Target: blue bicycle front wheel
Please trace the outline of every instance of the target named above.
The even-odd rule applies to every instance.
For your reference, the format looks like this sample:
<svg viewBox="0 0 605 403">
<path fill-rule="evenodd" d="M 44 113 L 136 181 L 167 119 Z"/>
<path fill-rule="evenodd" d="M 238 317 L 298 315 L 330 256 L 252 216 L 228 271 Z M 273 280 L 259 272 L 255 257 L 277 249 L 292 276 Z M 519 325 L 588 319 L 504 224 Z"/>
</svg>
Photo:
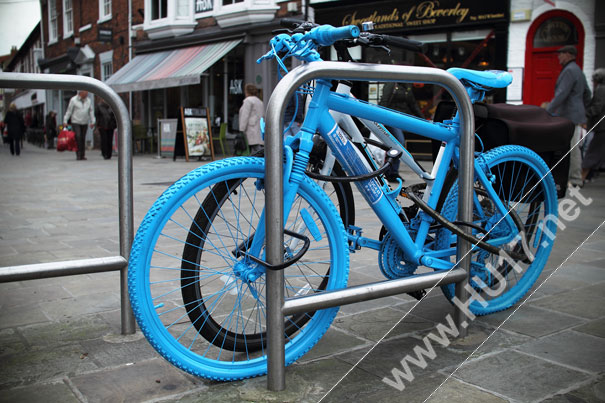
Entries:
<svg viewBox="0 0 605 403">
<path fill-rule="evenodd" d="M 153 347 L 170 362 L 193 375 L 219 380 L 235 380 L 264 374 L 267 370 L 266 337 L 265 266 L 250 259 L 251 248 L 265 204 L 264 159 L 245 157 L 217 161 L 194 170 L 171 186 L 154 204 L 144 219 L 134 240 L 129 266 L 129 287 L 132 306 L 139 326 Z M 312 181 L 304 178 L 285 224 L 298 238 L 284 234 L 284 260 L 297 254 L 303 246 L 300 235 L 310 240 L 309 250 L 294 264 L 284 269 L 286 299 L 345 287 L 348 276 L 348 250 L 344 228 L 338 213 L 326 194 Z M 287 366 L 308 351 L 325 333 L 336 314 L 338 308 L 333 308 L 284 317 L 285 358 Z M 257 258 L 264 258 L 264 241 L 260 251 L 256 251 Z"/>
<path fill-rule="evenodd" d="M 490 181 L 492 188 L 508 213 L 503 213 L 488 193 L 486 187 L 475 178 L 473 186 L 473 221 L 471 225 L 473 235 L 480 238 L 485 234 L 485 240 L 499 247 L 503 252 L 499 256 L 474 246 L 471 253 L 470 284 L 473 288 L 470 310 L 476 315 L 483 315 L 507 309 L 520 300 L 535 283 L 547 261 L 553 245 L 556 232 L 557 208 L 557 195 L 554 180 L 543 160 L 534 152 L 524 147 L 511 145 L 495 148 L 480 156 L 482 169 Z M 454 181 L 440 213 L 451 222 L 458 220 L 458 182 Z M 456 236 L 443 227 L 436 233 L 435 250 L 442 250 L 456 246 Z M 440 287 L 450 302 L 454 296 L 454 284 Z M 526 243 L 513 237 L 524 231 Z M 524 255 L 524 259 L 512 259 L 514 255 Z M 503 217 L 508 214 L 509 220 Z"/>
</svg>

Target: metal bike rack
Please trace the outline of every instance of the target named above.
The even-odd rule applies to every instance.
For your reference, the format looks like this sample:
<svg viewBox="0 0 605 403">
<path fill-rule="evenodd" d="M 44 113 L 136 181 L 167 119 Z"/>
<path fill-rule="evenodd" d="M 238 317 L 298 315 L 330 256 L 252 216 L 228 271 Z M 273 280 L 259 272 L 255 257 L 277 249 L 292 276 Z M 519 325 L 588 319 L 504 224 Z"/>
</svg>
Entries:
<svg viewBox="0 0 605 403">
<path fill-rule="evenodd" d="M 110 106 L 116 117 L 119 134 L 118 182 L 119 202 L 119 222 L 120 256 L 26 265 L 0 268 L 0 283 L 81 274 L 93 273 L 116 270 L 120 270 L 121 302 L 121 324 L 122 334 L 132 334 L 136 331 L 134 318 L 128 296 L 127 271 L 128 259 L 133 238 L 133 184 L 132 161 L 132 130 L 128 111 L 124 103 L 117 93 L 103 82 L 89 77 L 77 75 L 20 73 L 0 73 L 0 88 L 9 88 L 71 90 L 86 90 L 102 97 Z"/>
<path fill-rule="evenodd" d="M 283 263 L 283 176 L 282 167 L 283 141 L 281 131 L 286 104 L 299 86 L 306 82 L 321 78 L 337 78 L 355 80 L 368 80 L 429 83 L 442 86 L 451 94 L 458 108 L 461 119 L 460 168 L 459 172 L 460 194 L 458 210 L 460 221 L 470 221 L 472 217 L 472 187 L 473 176 L 474 122 L 471 102 L 464 87 L 453 75 L 440 69 L 419 67 L 333 62 L 309 63 L 295 68 L 278 83 L 267 105 L 266 112 L 265 156 L 266 164 L 266 257 L 269 264 L 277 265 Z M 456 283 L 455 294 L 463 303 L 468 299 L 468 291 L 463 287 L 467 284 L 470 264 L 470 243 L 458 237 L 457 248 L 457 267 L 447 272 L 437 272 L 358 286 L 330 292 L 325 292 L 284 301 L 284 271 L 267 270 L 266 277 L 268 384 L 268 390 L 278 391 L 285 389 L 284 315 L 308 311 L 373 299 L 426 288 L 439 284 Z M 454 319 L 463 338 L 466 334 L 466 323 L 461 309 L 456 309 Z"/>
</svg>

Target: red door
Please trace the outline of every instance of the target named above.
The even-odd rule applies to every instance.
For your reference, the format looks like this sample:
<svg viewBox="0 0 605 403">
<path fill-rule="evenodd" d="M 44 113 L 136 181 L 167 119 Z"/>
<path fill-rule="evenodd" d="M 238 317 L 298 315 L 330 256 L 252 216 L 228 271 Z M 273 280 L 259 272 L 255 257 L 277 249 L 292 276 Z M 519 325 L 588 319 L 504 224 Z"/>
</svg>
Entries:
<svg viewBox="0 0 605 403">
<path fill-rule="evenodd" d="M 544 102 L 549 102 L 553 97 L 556 80 L 561 69 L 556 52 L 560 47 L 570 44 L 576 46 L 578 53 L 576 61 L 581 68 L 583 64 L 584 30 L 582 24 L 574 15 L 566 11 L 554 10 L 543 14 L 533 22 L 528 32 L 526 40 L 526 56 L 523 91 L 523 100 L 524 104 L 540 105 Z"/>
<path fill-rule="evenodd" d="M 527 99 L 523 99 L 525 104 L 540 105 L 544 102 L 549 102 L 553 97 L 556 80 L 561 69 L 556 51 L 534 51 L 532 55 L 532 69 L 531 74 L 532 86 L 532 90 L 528 95 Z"/>
</svg>

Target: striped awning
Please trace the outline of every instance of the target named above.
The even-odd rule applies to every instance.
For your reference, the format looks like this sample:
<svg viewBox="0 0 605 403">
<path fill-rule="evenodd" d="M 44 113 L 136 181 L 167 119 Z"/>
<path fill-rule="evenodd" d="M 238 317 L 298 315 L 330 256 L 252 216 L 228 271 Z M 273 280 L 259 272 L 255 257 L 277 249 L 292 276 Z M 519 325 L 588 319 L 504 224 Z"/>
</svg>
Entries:
<svg viewBox="0 0 605 403">
<path fill-rule="evenodd" d="M 139 91 L 152 89 L 173 87 L 200 83 L 201 75 L 222 57 L 240 43 L 242 39 L 227 41 L 153 53 L 138 55 L 105 82 L 117 92 Z"/>
</svg>

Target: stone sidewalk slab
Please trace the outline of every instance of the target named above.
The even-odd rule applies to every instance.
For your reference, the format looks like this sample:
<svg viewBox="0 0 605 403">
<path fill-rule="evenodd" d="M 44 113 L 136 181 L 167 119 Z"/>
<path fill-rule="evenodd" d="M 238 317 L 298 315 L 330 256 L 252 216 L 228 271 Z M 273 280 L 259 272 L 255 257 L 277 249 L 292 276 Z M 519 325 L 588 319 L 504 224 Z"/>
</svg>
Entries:
<svg viewBox="0 0 605 403">
<path fill-rule="evenodd" d="M 3 390 L 0 394 L 0 403 L 31 402 L 60 403 L 80 403 L 81 401 L 66 384 L 62 382 L 57 382 L 59 383 L 42 384 L 8 390 Z"/>
<path fill-rule="evenodd" d="M 500 326 L 503 329 L 534 337 L 540 337 L 581 324 L 585 321 L 577 317 L 536 307 L 529 304 L 522 305 L 511 317 L 511 311 L 509 310 L 480 317 L 477 320 L 490 326 L 496 328 Z"/>
<path fill-rule="evenodd" d="M 530 299 L 529 304 L 559 312 L 588 319 L 596 319 L 605 316 L 605 295 L 602 285 L 591 286 L 575 289 L 570 291 L 541 299 L 533 302 Z"/>
<path fill-rule="evenodd" d="M 605 380 L 603 376 L 601 377 L 567 393 L 555 395 L 555 396 L 544 401 L 546 403 L 566 403 L 571 402 L 594 403 L 600 403 L 605 401 Z"/>
<path fill-rule="evenodd" d="M 475 319 L 464 338 L 451 338 L 447 348 L 433 343 L 435 355 L 424 369 L 411 365 L 415 379 L 400 390 L 383 382 L 401 363 L 430 334 L 454 311 L 439 289 L 434 289 L 408 314 L 417 301 L 405 294 L 343 307 L 325 336 L 307 355 L 286 369 L 286 391 L 268 392 L 266 376 L 224 384 L 195 378 L 175 368 L 158 355 L 140 333 L 121 337 L 119 273 L 107 273 L 0 284 L 0 401 L 71 401 L 280 402 L 331 402 L 382 401 L 429 402 L 576 401 L 603 402 L 603 368 L 600 362 L 605 336 L 604 294 L 605 228 L 601 229 L 568 260 L 569 255 L 605 218 L 605 180 L 597 180 L 580 191 L 594 202 L 583 208 L 580 217 L 558 233 L 554 249 L 539 282 L 567 259 L 557 273 L 498 331 L 491 333 L 513 310 Z M 0 147 L 0 180 L 4 186 L 0 198 L 0 262 L 1 266 L 118 255 L 119 251 L 117 215 L 117 159 L 106 161 L 92 151 L 86 162 L 77 164 L 72 154 L 41 150 L 28 145 L 19 159 L 11 157 Z M 200 164 L 135 155 L 133 178 L 135 227 L 166 186 Z M 376 251 L 364 250 L 351 254 L 351 285 L 384 280 L 376 262 Z M 365 227 L 364 235 L 377 236 L 381 227 L 357 192 L 357 223 Z M 407 313 L 407 317 L 377 346 L 376 342 Z M 468 357 L 468 362 L 446 382 L 447 377 Z M 358 360 L 372 347 L 373 351 L 357 365 Z"/>
<path fill-rule="evenodd" d="M 117 369 L 106 371 L 99 371 L 69 378 L 72 384 L 86 398 L 89 403 L 112 402 L 143 402 L 155 399 L 165 398 L 174 395 L 189 392 L 193 389 L 205 389 L 203 382 L 183 373 L 162 359 L 157 358 L 147 361 L 121 367 Z"/>
<path fill-rule="evenodd" d="M 517 347 L 517 350 L 571 367 L 586 371 L 591 371 L 595 373 L 600 373 L 605 372 L 605 339 L 573 331 L 565 331 L 529 342 L 521 346 Z"/>
<path fill-rule="evenodd" d="M 453 378 L 451 378 L 438 389 L 434 393 L 427 401 L 427 403 L 434 403 L 462 401 L 466 403 L 503 403 L 508 402 L 508 400 L 478 389 L 471 385 L 463 383 Z"/>
<path fill-rule="evenodd" d="M 453 376 L 463 381 L 497 393 L 508 398 L 523 402 L 533 401 L 549 397 L 553 390 L 567 388 L 589 378 L 588 374 L 574 370 L 534 357 L 512 351 L 507 351 L 482 357 L 477 360 L 466 363 Z"/>
</svg>

